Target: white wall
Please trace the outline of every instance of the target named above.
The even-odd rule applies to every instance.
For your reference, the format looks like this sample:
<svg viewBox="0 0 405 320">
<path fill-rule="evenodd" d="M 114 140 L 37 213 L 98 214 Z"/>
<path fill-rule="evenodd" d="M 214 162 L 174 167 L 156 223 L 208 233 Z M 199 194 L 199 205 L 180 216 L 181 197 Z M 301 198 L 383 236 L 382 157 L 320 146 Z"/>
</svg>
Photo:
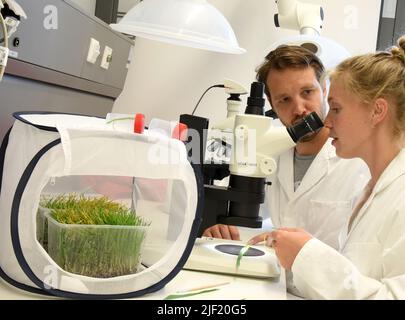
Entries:
<svg viewBox="0 0 405 320">
<path fill-rule="evenodd" d="M 96 0 L 71 0 L 72 2 L 76 4 L 80 7 L 87 13 L 91 15 L 93 15 L 95 14 Z"/>
<path fill-rule="evenodd" d="M 86 12 L 94 16 L 96 4 L 96 0 L 71 0 L 71 1 L 79 6 Z M 119 12 L 126 12 L 141 0 L 119 0 L 119 4 L 118 9 Z"/>
<path fill-rule="evenodd" d="M 147 123 L 154 117 L 170 120 L 177 120 L 181 113 L 190 113 L 203 92 L 211 85 L 219 83 L 225 78 L 231 78 L 243 84 L 250 90 L 250 84 L 255 78 L 255 69 L 262 61 L 267 49 L 273 42 L 285 36 L 299 34 L 295 31 L 278 29 L 273 25 L 273 15 L 278 11 L 274 0 L 208 0 L 211 4 L 221 11 L 231 24 L 241 47 L 248 49 L 247 53 L 240 55 L 224 54 L 166 44 L 146 39 L 137 38 L 124 90 L 114 105 L 113 112 L 120 113 L 145 113 Z M 325 20 L 322 35 L 330 38 L 345 46 L 353 55 L 375 50 L 376 46 L 380 5 L 381 0 L 312 0 L 306 2 L 322 4 L 325 12 Z M 196 115 L 210 118 L 211 123 L 223 119 L 226 115 L 226 96 L 222 89 L 213 89 L 206 94 L 197 111 Z"/>
<path fill-rule="evenodd" d="M 139 0 L 119 0 L 119 4 L 118 9 L 119 12 L 127 12 L 136 4 L 140 2 Z"/>
</svg>

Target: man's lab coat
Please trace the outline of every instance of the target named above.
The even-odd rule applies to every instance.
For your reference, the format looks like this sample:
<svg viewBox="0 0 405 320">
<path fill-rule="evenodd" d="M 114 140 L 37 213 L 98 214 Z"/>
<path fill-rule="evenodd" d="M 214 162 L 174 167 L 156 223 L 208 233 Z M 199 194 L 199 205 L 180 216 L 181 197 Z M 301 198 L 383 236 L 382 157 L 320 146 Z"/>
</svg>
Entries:
<svg viewBox="0 0 405 320">
<path fill-rule="evenodd" d="M 312 239 L 306 243 L 297 256 L 293 264 L 294 283 L 305 296 L 310 298 L 341 299 L 405 299 L 405 150 L 402 150 L 385 170 L 377 182 L 370 196 L 352 223 L 351 231 L 347 233 L 347 223 L 341 234 L 340 241 L 340 253 L 316 239 Z"/>
<path fill-rule="evenodd" d="M 338 235 L 345 222 L 351 213 L 355 202 L 370 178 L 369 170 L 364 162 L 359 159 L 344 160 L 336 156 L 335 149 L 331 144 L 331 139 L 328 139 L 309 167 L 299 187 L 294 193 L 294 173 L 293 162 L 294 150 L 291 149 L 281 155 L 278 160 L 278 169 L 274 176 L 267 179 L 273 183 L 266 187 L 266 200 L 262 213 L 268 210 L 274 227 L 301 227 L 317 238 L 333 247 L 338 249 Z"/>
</svg>

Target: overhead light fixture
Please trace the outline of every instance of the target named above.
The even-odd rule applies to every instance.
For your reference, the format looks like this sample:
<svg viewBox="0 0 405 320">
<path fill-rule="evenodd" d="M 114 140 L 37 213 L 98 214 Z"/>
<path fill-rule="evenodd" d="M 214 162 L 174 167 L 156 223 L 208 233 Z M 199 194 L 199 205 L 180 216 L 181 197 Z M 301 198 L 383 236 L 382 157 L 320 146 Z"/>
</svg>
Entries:
<svg viewBox="0 0 405 320">
<path fill-rule="evenodd" d="M 295 0 L 277 0 L 278 13 L 274 15 L 274 22 L 276 27 L 300 31 L 300 35 L 296 35 L 282 38 L 274 43 L 267 49 L 266 54 L 281 45 L 294 45 L 301 46 L 313 52 L 320 58 L 326 69 L 334 68 L 338 64 L 345 59 L 351 56 L 349 52 L 343 46 L 329 38 L 320 36 L 320 33 L 324 18 L 324 12 L 321 6 L 302 2 Z"/>
<path fill-rule="evenodd" d="M 225 53 L 238 54 L 246 52 L 246 50 L 240 47 L 231 26 L 224 16 L 213 6 L 209 4 L 206 0 L 144 0 L 130 9 L 126 15 L 116 24 L 109 25 L 116 31 L 127 34 L 173 44 L 219 52 Z"/>
<path fill-rule="evenodd" d="M 289 29 L 299 30 L 301 34 L 315 34 L 319 35 L 321 31 L 322 25 L 324 18 L 324 14 L 323 9 L 320 5 L 305 3 L 295 0 L 277 0 L 278 13 L 274 15 L 274 22 L 277 28 L 278 27 Z"/>
<path fill-rule="evenodd" d="M 331 39 L 317 35 L 295 35 L 293 36 L 285 37 L 273 43 L 267 48 L 266 52 L 269 52 L 273 50 L 282 45 L 294 45 L 301 46 L 311 51 L 317 55 L 320 59 L 324 65 L 326 69 L 330 69 L 334 67 L 345 59 L 351 56 L 348 50 L 338 43 Z"/>
</svg>

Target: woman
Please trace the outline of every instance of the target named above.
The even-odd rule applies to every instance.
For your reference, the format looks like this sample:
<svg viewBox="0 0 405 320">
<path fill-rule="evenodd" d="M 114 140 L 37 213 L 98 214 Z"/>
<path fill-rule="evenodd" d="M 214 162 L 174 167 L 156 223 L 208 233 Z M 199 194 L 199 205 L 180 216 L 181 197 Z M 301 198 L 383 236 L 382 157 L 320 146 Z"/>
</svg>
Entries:
<svg viewBox="0 0 405 320">
<path fill-rule="evenodd" d="M 358 157 L 364 160 L 371 172 L 371 178 L 351 216 L 340 236 L 340 248 L 339 252 L 323 243 L 301 229 L 282 228 L 272 232 L 260 235 L 250 240 L 251 245 L 267 238 L 267 244 L 273 246 L 282 266 L 294 273 L 294 283 L 301 293 L 311 299 L 405 299 L 405 152 L 402 148 L 405 131 L 405 35 L 398 40 L 399 47 L 392 47 L 390 52 L 362 55 L 345 60 L 331 74 L 331 84 L 329 98 L 330 110 L 324 124 L 329 128 L 337 154 L 343 158 L 353 158 Z"/>
</svg>

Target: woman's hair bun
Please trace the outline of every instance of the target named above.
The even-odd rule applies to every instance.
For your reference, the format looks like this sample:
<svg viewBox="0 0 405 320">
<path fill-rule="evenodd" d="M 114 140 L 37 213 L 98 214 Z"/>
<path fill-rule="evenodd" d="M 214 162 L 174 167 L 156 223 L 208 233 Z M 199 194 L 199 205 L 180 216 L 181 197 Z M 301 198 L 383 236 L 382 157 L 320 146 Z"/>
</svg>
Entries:
<svg viewBox="0 0 405 320">
<path fill-rule="evenodd" d="M 398 46 L 393 46 L 390 51 L 391 53 L 394 57 L 400 59 L 405 65 L 405 35 L 398 39 Z"/>
</svg>

